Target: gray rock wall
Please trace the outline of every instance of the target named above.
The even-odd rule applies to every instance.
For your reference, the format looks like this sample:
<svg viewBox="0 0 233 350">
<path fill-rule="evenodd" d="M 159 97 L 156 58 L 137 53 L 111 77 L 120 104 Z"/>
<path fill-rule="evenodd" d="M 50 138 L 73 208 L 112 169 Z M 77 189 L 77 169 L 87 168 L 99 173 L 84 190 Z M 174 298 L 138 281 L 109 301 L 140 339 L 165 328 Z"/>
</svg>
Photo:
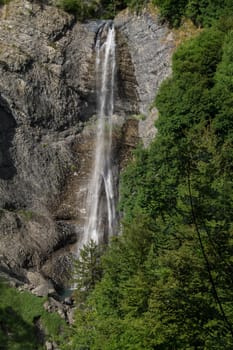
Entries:
<svg viewBox="0 0 233 350">
<path fill-rule="evenodd" d="M 73 150 L 74 139 L 80 128 L 79 122 L 82 105 L 81 97 L 85 76 L 74 77 L 69 80 L 67 70 L 69 46 L 78 25 L 80 36 L 86 31 L 84 26 L 76 24 L 73 17 L 54 7 L 48 6 L 41 6 L 37 3 L 24 0 L 13 0 L 6 6 L 0 8 L 0 207 L 2 208 L 0 218 L 0 262 L 2 270 L 15 273 L 24 278 L 26 269 L 41 269 L 54 252 L 61 250 L 76 240 L 76 228 L 70 224 L 68 228 L 62 223 L 53 219 L 53 209 L 57 204 L 61 192 L 69 176 L 76 157 Z M 84 56 L 92 53 L 92 47 L 85 51 L 82 47 L 88 47 L 88 40 L 84 41 L 80 40 L 79 47 Z M 71 64 L 71 71 L 80 71 L 81 61 L 74 59 Z M 89 42 L 93 42 L 94 34 L 89 36 Z"/>
<path fill-rule="evenodd" d="M 169 30 L 166 25 L 160 23 L 158 17 L 152 13 L 146 12 L 139 16 L 130 14 L 129 12 L 125 11 L 117 16 L 115 20 L 116 27 L 127 46 L 132 61 L 122 67 L 123 73 L 127 84 L 133 81 L 131 75 L 128 82 L 127 77 L 131 69 L 134 71 L 133 84 L 136 91 L 139 113 L 147 115 L 149 107 L 153 101 L 161 83 L 167 76 L 171 74 L 171 54 L 175 47 L 172 33 Z"/>
<path fill-rule="evenodd" d="M 102 22 L 76 23 L 73 17 L 54 7 L 24 0 L 12 0 L 9 4 L 0 8 L 0 270 L 14 273 L 19 277 L 26 278 L 26 269 L 38 270 L 57 284 L 62 283 L 62 276 L 56 277 L 60 264 L 69 263 L 70 245 L 76 240 L 79 225 L 78 210 L 82 205 L 75 203 L 81 198 L 77 194 L 80 186 L 84 186 L 91 165 L 85 164 L 85 158 L 89 160 L 94 148 L 95 129 L 85 137 L 85 124 L 91 125 L 91 117 L 95 115 L 96 103 L 95 68 L 95 53 L 94 49 L 97 31 Z M 123 116 L 142 113 L 146 114 L 160 83 L 170 72 L 170 61 L 173 45 L 168 29 L 158 23 L 157 18 L 148 13 L 138 16 L 123 13 L 116 18 L 115 23 L 117 30 L 117 45 L 116 114 Z M 124 165 L 129 156 L 129 150 L 136 144 L 135 121 L 116 133 L 115 141 L 123 143 L 115 146 L 119 151 L 120 162 Z M 151 127 L 151 123 L 145 123 L 145 128 Z M 130 137 L 123 135 L 125 129 Z M 63 266 L 60 272 L 68 270 Z M 129 131 L 131 124 L 134 130 Z"/>
</svg>

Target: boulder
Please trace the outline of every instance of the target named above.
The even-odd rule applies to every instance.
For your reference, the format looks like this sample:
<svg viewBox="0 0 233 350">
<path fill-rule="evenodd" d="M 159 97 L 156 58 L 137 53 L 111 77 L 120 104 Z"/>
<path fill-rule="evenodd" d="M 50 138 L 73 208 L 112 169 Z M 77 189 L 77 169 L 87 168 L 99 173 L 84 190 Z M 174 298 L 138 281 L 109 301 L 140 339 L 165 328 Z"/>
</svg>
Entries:
<svg viewBox="0 0 233 350">
<path fill-rule="evenodd" d="M 51 281 L 44 278 L 41 274 L 37 272 L 33 272 L 29 271 L 28 273 L 27 271 L 27 278 L 29 282 L 29 287 L 32 293 L 40 297 L 47 296 L 55 293 L 55 290 L 53 285 Z"/>
</svg>

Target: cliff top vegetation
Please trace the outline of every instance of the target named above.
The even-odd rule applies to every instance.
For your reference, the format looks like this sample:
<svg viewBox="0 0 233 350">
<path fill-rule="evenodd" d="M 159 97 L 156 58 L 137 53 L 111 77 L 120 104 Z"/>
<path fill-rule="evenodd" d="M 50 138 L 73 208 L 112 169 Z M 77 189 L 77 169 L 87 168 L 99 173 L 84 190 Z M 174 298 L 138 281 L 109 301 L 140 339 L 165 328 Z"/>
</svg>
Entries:
<svg viewBox="0 0 233 350">
<path fill-rule="evenodd" d="M 84 1 L 80 0 L 59 0 L 57 4 L 67 11 L 76 15 L 78 19 L 84 19 L 92 17 L 98 18 L 113 18 L 119 11 L 128 7 L 132 10 L 138 12 L 148 5 L 150 3 L 159 8 L 161 20 L 167 21 L 171 27 L 179 27 L 185 17 L 186 18 L 191 19 L 196 26 L 211 26 L 215 20 L 219 19 L 220 17 L 228 15 L 233 9 L 233 5 L 231 0 L 154 0 L 107 0 L 88 0 Z M 5 1 L 7 0 L 0 0 Z"/>
</svg>

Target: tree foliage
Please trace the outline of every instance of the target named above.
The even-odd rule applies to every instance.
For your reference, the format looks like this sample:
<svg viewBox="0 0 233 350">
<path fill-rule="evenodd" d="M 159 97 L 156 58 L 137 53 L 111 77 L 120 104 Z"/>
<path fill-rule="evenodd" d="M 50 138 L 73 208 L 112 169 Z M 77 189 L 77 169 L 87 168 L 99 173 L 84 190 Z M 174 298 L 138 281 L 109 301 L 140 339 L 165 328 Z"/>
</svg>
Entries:
<svg viewBox="0 0 233 350">
<path fill-rule="evenodd" d="M 231 0 L 151 0 L 153 1 L 145 0 L 70 0 L 58 0 L 58 4 L 67 11 L 75 14 L 78 19 L 83 20 L 91 18 L 113 18 L 117 13 L 123 9 L 128 8 L 139 13 L 148 3 L 150 3 L 159 8 L 161 20 L 168 22 L 172 27 L 179 27 L 183 19 L 187 18 L 191 19 L 196 26 L 210 27 L 215 21 L 221 17 L 224 18 L 223 23 L 224 23 L 229 14 L 233 9 L 233 4 Z M 9 0 L 0 0 L 2 3 Z"/>
<path fill-rule="evenodd" d="M 155 102 L 159 110 L 160 116 L 156 124 L 158 132 L 155 140 L 147 150 L 140 148 L 135 152 L 134 160 L 128 167 L 122 177 L 121 184 L 121 209 L 124 213 L 123 234 L 113 240 L 101 260 L 103 276 L 88 295 L 82 308 L 78 308 L 72 338 L 72 346 L 76 349 L 107 350 L 128 349 L 165 350 L 169 349 L 180 350 L 229 350 L 233 348 L 233 259 L 233 224 L 232 220 L 233 192 L 232 167 L 233 163 L 232 150 L 232 95 L 233 91 L 232 76 L 233 39 L 231 30 L 233 21 L 229 17 L 224 26 L 217 23 L 214 27 L 202 31 L 199 36 L 184 44 L 178 49 L 173 58 L 173 76 L 163 83 Z M 217 1 L 209 4 L 217 6 Z"/>
<path fill-rule="evenodd" d="M 178 27 L 184 17 L 190 18 L 197 26 L 211 26 L 215 20 L 222 16 L 228 15 L 233 8 L 232 0 L 153 0 L 153 3 L 160 8 L 161 17 L 169 22 L 171 26 Z"/>
<path fill-rule="evenodd" d="M 128 7 L 129 8 L 135 11 L 140 11 L 148 2 L 148 0 L 100 0 L 60 0 L 59 4 L 63 9 L 76 15 L 77 19 L 83 20 L 91 18 L 113 18 L 119 11 Z"/>
<path fill-rule="evenodd" d="M 88 244 L 84 245 L 79 254 L 78 258 L 74 260 L 74 281 L 76 286 L 75 291 L 75 297 L 79 305 L 85 301 L 88 294 L 93 291 L 95 285 L 101 278 L 102 274 L 102 270 L 101 263 L 100 259 L 103 247 L 98 246 L 92 239 Z"/>
</svg>

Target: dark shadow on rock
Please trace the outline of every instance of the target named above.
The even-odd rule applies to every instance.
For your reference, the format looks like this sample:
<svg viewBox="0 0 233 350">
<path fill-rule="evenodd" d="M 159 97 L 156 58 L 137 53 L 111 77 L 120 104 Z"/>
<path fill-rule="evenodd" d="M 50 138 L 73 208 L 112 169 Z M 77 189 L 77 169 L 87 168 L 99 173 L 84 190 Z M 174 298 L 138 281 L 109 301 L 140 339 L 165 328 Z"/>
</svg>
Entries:
<svg viewBox="0 0 233 350">
<path fill-rule="evenodd" d="M 2 275 L 3 276 L 4 276 L 10 281 L 14 280 L 16 284 L 17 285 L 21 285 L 27 282 L 26 278 L 23 276 L 24 272 L 22 269 L 18 268 L 16 269 L 19 271 L 13 271 L 11 267 L 9 265 L 8 267 L 7 261 L 4 261 L 4 257 L 0 259 L 0 280 Z"/>
<path fill-rule="evenodd" d="M 16 122 L 8 107 L 6 102 L 0 97 L 0 179 L 7 180 L 11 179 L 15 176 L 16 172 L 17 172 L 12 158 L 10 153 L 10 149 L 12 146 L 12 141 L 14 137 L 16 125 Z"/>
</svg>

